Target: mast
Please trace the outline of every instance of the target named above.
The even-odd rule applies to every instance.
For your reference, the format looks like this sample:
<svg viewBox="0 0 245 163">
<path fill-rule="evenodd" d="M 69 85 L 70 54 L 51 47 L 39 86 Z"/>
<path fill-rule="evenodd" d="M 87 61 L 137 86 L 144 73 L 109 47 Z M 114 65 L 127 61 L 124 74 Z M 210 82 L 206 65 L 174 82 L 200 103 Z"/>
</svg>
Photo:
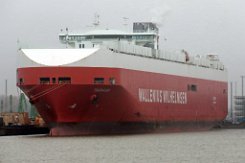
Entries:
<svg viewBox="0 0 245 163">
<path fill-rule="evenodd" d="M 9 108 L 10 112 L 13 112 L 13 95 L 10 95 L 9 98 Z"/>
<path fill-rule="evenodd" d="M 9 110 L 8 109 L 8 82 L 6 78 L 5 83 L 5 111 Z"/>
<path fill-rule="evenodd" d="M 123 25 L 125 28 L 126 29 L 127 29 L 128 23 L 129 18 L 127 17 L 123 17 Z"/>
<path fill-rule="evenodd" d="M 96 29 L 100 24 L 100 20 L 98 19 L 100 19 L 100 15 L 96 13 L 94 15 L 94 20 L 93 24 Z"/>
<path fill-rule="evenodd" d="M 233 124 L 233 84 L 234 83 L 230 82 L 230 110 L 231 120 Z"/>
<path fill-rule="evenodd" d="M 66 48 L 68 48 L 68 43 L 69 39 L 68 30 L 69 32 L 68 27 L 66 27 L 66 38 L 65 36 L 66 40 Z"/>
</svg>

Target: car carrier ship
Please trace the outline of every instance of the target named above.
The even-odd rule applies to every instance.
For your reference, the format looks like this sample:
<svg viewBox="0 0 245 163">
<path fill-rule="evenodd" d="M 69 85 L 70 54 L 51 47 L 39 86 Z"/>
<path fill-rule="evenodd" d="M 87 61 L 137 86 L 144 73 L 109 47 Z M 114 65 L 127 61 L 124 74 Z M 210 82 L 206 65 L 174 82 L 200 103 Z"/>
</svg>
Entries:
<svg viewBox="0 0 245 163">
<path fill-rule="evenodd" d="M 19 56 L 19 67 L 17 71 L 17 86 L 28 96 L 31 103 L 35 105 L 38 111 L 50 128 L 50 135 L 58 136 L 71 135 L 99 134 L 164 131 L 171 130 L 193 130 L 210 129 L 223 121 L 227 114 L 227 71 L 216 55 L 191 56 L 184 50 L 171 52 L 166 50 L 159 50 L 159 34 L 157 25 L 150 22 L 135 22 L 133 26 L 133 32 L 125 32 L 108 29 L 103 30 L 95 29 L 86 33 L 71 32 L 67 29 L 59 34 L 59 41 L 68 47 L 64 49 L 21 49 Z"/>
</svg>

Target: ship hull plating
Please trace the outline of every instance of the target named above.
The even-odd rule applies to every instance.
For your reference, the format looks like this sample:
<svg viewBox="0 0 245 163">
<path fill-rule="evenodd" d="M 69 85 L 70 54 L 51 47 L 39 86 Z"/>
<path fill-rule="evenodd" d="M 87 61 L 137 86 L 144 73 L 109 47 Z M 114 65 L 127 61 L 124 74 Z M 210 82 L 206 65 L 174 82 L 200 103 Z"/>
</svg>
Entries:
<svg viewBox="0 0 245 163">
<path fill-rule="evenodd" d="M 227 82 L 210 80 L 163 74 L 119 68 L 83 67 L 32 67 L 30 68 L 19 68 L 17 76 L 18 80 L 18 85 L 25 93 L 36 107 L 46 123 L 50 126 L 51 130 L 50 134 L 55 136 L 64 135 L 103 134 L 118 133 L 147 132 L 171 130 L 183 131 L 182 130 L 208 129 L 223 121 L 227 113 Z"/>
</svg>

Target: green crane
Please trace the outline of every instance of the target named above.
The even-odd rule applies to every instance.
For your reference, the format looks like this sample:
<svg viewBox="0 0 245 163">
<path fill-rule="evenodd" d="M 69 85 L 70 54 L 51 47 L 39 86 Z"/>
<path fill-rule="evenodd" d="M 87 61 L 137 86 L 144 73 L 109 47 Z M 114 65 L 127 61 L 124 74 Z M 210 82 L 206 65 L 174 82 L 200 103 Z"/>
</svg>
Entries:
<svg viewBox="0 0 245 163">
<path fill-rule="evenodd" d="M 27 108 L 27 104 L 26 99 L 24 93 L 21 93 L 20 95 L 18 108 L 18 112 L 24 112 Z"/>
<path fill-rule="evenodd" d="M 35 119 L 35 118 L 37 115 L 38 114 L 36 109 L 34 105 L 31 105 L 30 116 L 31 119 Z"/>
<path fill-rule="evenodd" d="M 1 99 L 0 108 L 1 108 L 0 112 L 3 112 L 4 104 L 3 99 Z"/>
</svg>

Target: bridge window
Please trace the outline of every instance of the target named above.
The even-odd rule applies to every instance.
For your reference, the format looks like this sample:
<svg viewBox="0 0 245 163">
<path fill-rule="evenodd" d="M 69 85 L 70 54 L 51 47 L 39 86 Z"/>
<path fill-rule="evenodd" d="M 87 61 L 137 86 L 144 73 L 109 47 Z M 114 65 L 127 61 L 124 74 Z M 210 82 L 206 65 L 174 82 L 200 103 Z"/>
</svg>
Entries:
<svg viewBox="0 0 245 163">
<path fill-rule="evenodd" d="M 69 77 L 59 77 L 58 80 L 59 84 L 70 84 L 71 82 L 71 78 Z"/>
<path fill-rule="evenodd" d="M 55 84 L 56 82 L 56 78 L 54 76 L 52 79 L 52 83 Z"/>
<path fill-rule="evenodd" d="M 20 78 L 19 80 L 19 84 L 23 84 L 23 80 L 24 82 L 23 78 Z"/>
<path fill-rule="evenodd" d="M 64 36 L 60 36 L 59 39 L 62 40 L 66 40 L 66 37 Z"/>
<path fill-rule="evenodd" d="M 104 82 L 104 78 L 98 77 L 99 78 L 94 78 L 94 84 L 103 84 Z"/>
<path fill-rule="evenodd" d="M 50 78 L 48 77 L 41 77 L 40 80 L 40 84 L 49 84 L 50 82 Z"/>
<path fill-rule="evenodd" d="M 92 36 L 86 36 L 85 39 L 92 39 Z"/>
</svg>

